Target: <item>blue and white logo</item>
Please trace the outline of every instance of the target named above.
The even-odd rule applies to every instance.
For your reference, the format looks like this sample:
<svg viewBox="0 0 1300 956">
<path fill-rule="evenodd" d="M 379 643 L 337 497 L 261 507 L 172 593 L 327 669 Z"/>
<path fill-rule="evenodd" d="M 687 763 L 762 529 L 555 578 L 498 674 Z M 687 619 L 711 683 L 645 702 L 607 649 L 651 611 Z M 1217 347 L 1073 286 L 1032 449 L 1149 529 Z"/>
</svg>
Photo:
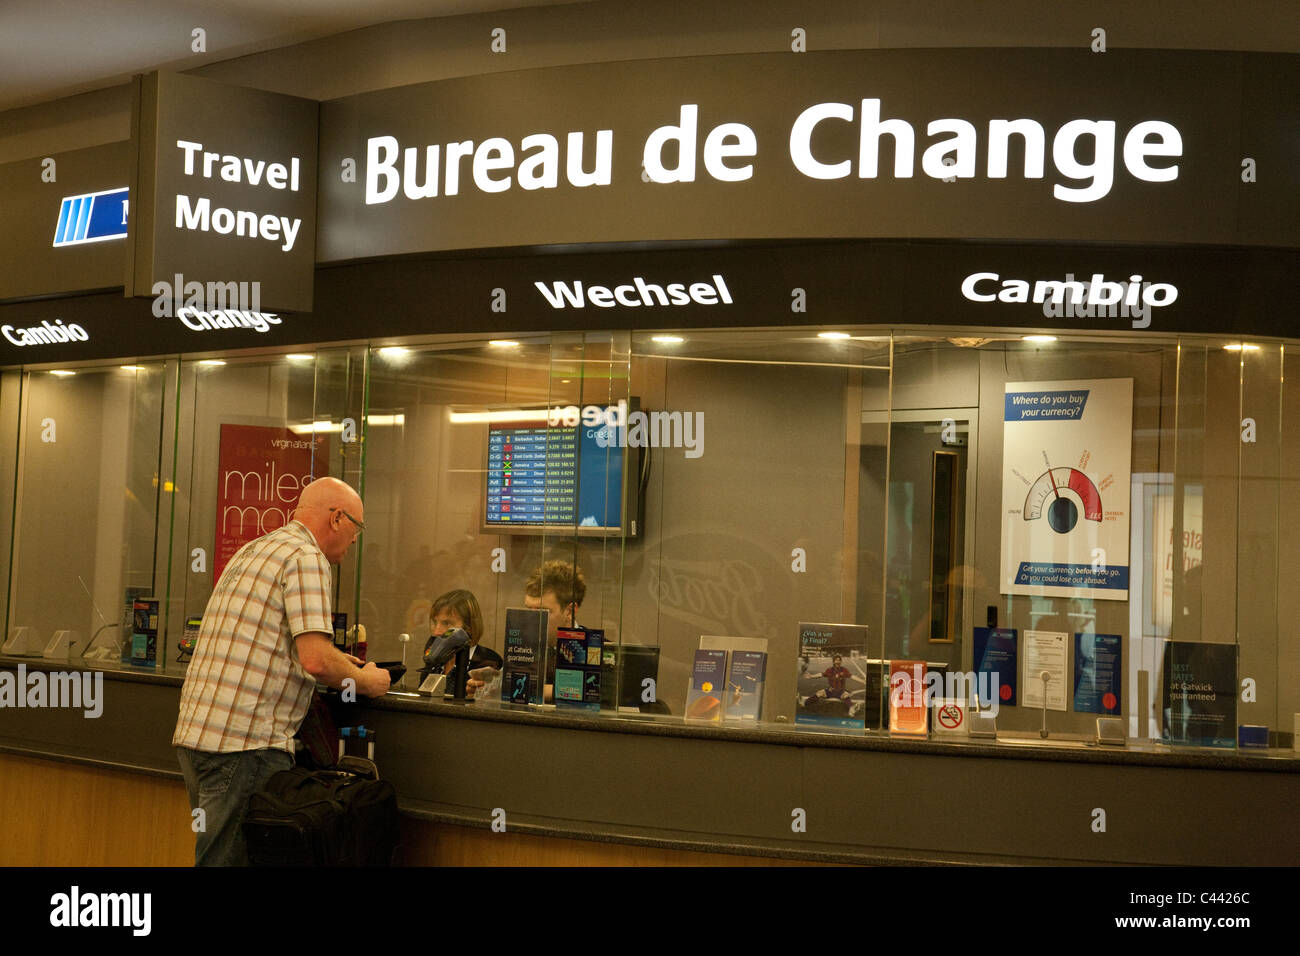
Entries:
<svg viewBox="0 0 1300 956">
<path fill-rule="evenodd" d="M 127 187 L 63 198 L 53 243 L 55 248 L 94 242 L 126 238 L 127 232 L 128 196 Z"/>
</svg>

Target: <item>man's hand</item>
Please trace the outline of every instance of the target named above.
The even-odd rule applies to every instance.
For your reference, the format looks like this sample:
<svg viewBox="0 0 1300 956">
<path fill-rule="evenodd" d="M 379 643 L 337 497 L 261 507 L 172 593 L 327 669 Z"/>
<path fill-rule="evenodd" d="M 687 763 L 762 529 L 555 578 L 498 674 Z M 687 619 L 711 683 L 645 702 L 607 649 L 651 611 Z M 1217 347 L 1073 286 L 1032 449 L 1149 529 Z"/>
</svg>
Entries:
<svg viewBox="0 0 1300 956">
<path fill-rule="evenodd" d="M 358 691 L 363 695 L 369 697 L 380 697 L 388 692 L 391 682 L 391 676 L 388 670 L 379 668 L 374 661 L 362 666 L 355 674 Z M 355 658 L 351 658 L 354 662 L 361 663 Z"/>
<path fill-rule="evenodd" d="M 360 659 L 339 651 L 333 644 L 331 636 L 321 632 L 307 632 L 296 636 L 295 643 L 299 660 L 305 670 L 318 681 L 334 689 L 343 689 L 343 681 L 350 679 L 355 681 L 358 693 L 370 697 L 382 696 L 388 691 L 391 681 L 388 671 L 379 668 L 372 662 L 360 668 Z"/>
</svg>

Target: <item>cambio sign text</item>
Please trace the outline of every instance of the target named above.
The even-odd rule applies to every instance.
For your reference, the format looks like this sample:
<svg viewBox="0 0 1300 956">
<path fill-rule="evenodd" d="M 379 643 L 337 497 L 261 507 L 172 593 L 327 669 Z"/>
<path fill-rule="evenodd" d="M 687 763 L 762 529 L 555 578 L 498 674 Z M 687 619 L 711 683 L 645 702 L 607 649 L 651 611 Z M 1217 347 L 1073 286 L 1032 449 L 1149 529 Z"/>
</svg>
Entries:
<svg viewBox="0 0 1300 956">
<path fill-rule="evenodd" d="M 1059 305 L 1066 301 L 1075 306 L 1121 306 L 1131 309 L 1169 306 L 1178 299 L 1178 289 L 1173 284 L 1144 282 L 1142 275 L 1130 275 L 1127 281 L 1107 281 L 1102 273 L 1093 274 L 1089 282 L 1075 281 L 1073 275 L 1068 275 L 1064 281 L 1055 279 L 1040 279 L 1033 282 L 1016 278 L 1004 279 L 996 272 L 977 272 L 966 276 L 961 287 L 962 295 L 971 302 L 1042 303 L 1048 302 Z"/>
<path fill-rule="evenodd" d="M 503 136 L 407 146 L 391 135 L 370 136 L 366 144 L 365 204 L 386 204 L 401 194 L 412 200 L 458 195 L 468 185 L 484 193 L 559 188 L 561 179 L 574 188 L 609 186 L 613 178 L 614 131 L 597 130 L 592 148 L 584 131 L 570 131 L 561 138 L 545 132 L 531 132 L 515 141 Z M 821 102 L 801 110 L 789 127 L 786 157 L 798 173 L 812 180 L 878 179 L 882 146 L 893 156 L 892 173 L 896 179 L 913 178 L 920 149 L 920 172 L 933 179 L 974 178 L 981 153 L 981 129 L 961 117 L 925 121 L 923 143 L 917 121 L 886 115 L 880 98 L 862 98 L 859 103 Z M 1052 164 L 1057 175 L 1051 194 L 1062 202 L 1089 203 L 1103 198 L 1112 190 L 1119 156 L 1127 173 L 1138 181 L 1166 183 L 1178 179 L 1183 136 L 1173 124 L 1158 120 L 1143 120 L 1121 133 L 1115 121 L 1078 118 L 1063 123 L 1050 137 Z M 740 182 L 752 178 L 759 155 L 758 137 L 749 124 L 726 122 L 705 133 L 700 150 L 699 105 L 681 105 L 676 123 L 653 129 L 640 145 L 644 175 L 653 183 L 689 183 L 698 179 L 697 154 L 708 177 L 721 182 Z M 992 119 L 983 131 L 986 178 L 999 180 L 1015 174 L 1027 180 L 1044 179 L 1049 136 L 1042 124 L 1030 118 Z M 857 152 L 833 151 L 815 143 L 818 130 L 836 124 L 849 124 L 857 134 Z M 1024 158 L 1013 171 L 1009 157 L 1016 151 Z"/>
</svg>

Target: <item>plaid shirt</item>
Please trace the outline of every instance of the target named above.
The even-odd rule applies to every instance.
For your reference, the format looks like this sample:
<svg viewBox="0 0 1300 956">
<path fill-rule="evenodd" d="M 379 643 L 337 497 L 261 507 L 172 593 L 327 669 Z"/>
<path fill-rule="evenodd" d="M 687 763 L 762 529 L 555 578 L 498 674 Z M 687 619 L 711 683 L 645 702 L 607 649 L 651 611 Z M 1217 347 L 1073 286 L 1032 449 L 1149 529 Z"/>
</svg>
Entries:
<svg viewBox="0 0 1300 956">
<path fill-rule="evenodd" d="M 294 521 L 242 546 L 224 570 L 207 604 L 196 646 L 181 693 L 179 717 L 172 744 L 206 752 L 224 753 L 269 748 L 293 751 L 292 740 L 307 711 L 316 682 L 300 663 L 294 638 L 309 631 L 332 635 L 329 564 L 310 531 L 298 521 Z"/>
</svg>

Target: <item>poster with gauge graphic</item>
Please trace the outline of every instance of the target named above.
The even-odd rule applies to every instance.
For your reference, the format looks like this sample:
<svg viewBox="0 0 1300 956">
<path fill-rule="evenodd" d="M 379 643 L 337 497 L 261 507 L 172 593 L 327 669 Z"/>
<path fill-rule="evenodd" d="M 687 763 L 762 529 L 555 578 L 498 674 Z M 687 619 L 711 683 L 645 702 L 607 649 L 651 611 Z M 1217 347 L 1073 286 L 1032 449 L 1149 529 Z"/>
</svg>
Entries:
<svg viewBox="0 0 1300 956">
<path fill-rule="evenodd" d="M 1001 593 L 1120 600 L 1129 598 L 1129 529 L 1133 383 L 1132 378 L 1006 383 L 1004 411 L 1003 496 Z"/>
</svg>

